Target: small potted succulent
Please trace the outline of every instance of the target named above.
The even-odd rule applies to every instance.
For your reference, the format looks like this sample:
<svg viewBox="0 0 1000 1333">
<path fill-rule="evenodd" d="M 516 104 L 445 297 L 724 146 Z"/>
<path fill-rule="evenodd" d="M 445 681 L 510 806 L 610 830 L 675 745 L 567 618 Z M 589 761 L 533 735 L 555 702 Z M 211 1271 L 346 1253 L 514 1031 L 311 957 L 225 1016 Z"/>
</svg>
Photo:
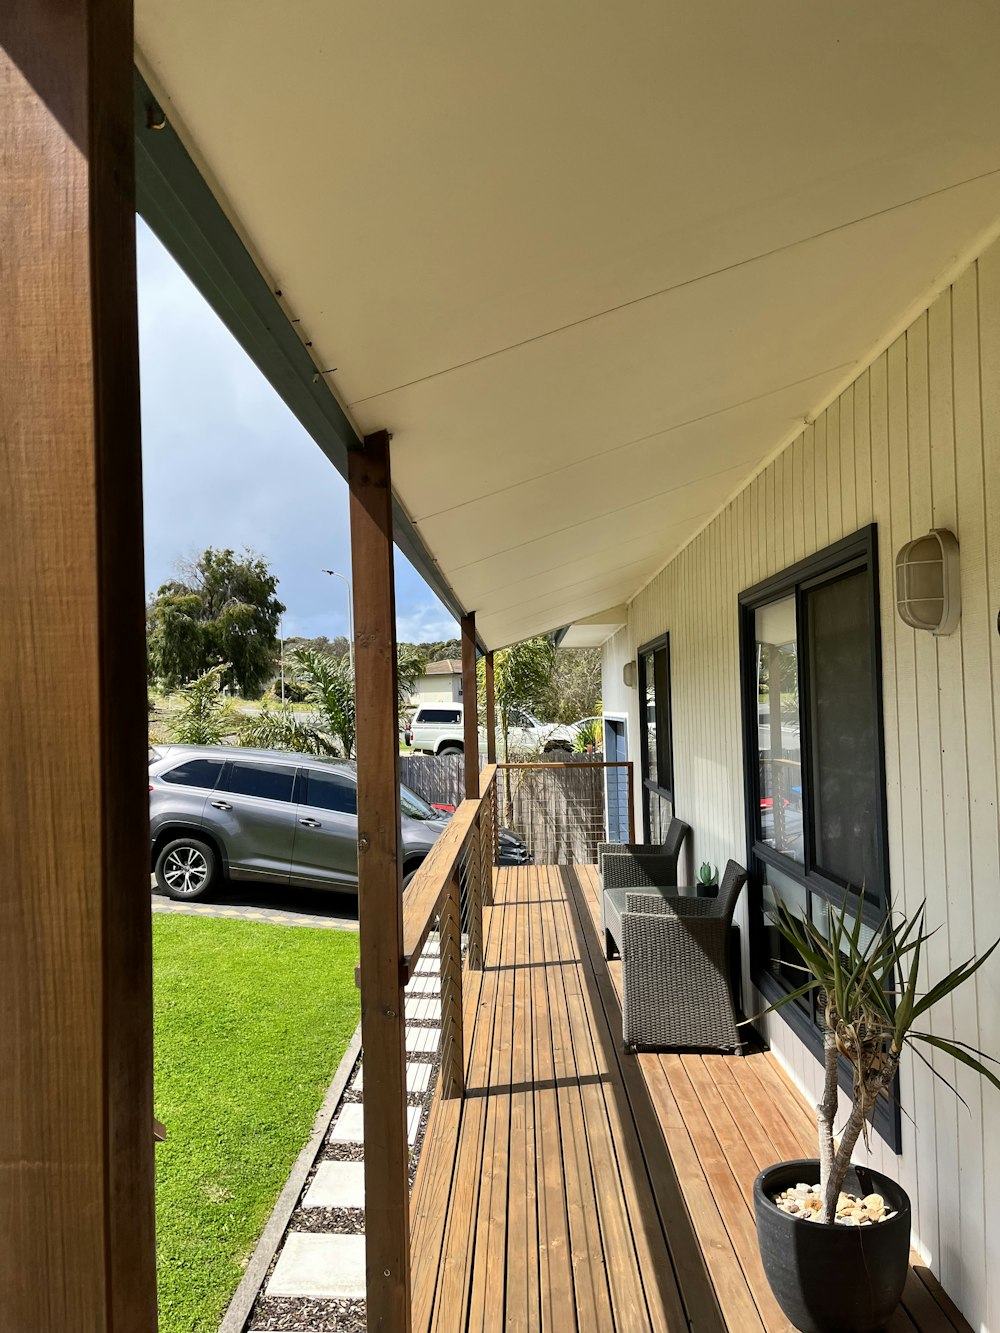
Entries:
<svg viewBox="0 0 1000 1333">
<path fill-rule="evenodd" d="M 699 897 L 709 897 L 714 896 L 718 888 L 718 867 L 706 861 L 701 865 L 698 875 L 697 885 Z"/>
<path fill-rule="evenodd" d="M 776 1300 L 793 1325 L 804 1333 L 870 1333 L 883 1327 L 900 1301 L 907 1273 L 910 1243 L 910 1203 L 905 1191 L 889 1177 L 850 1161 L 861 1134 L 868 1144 L 868 1126 L 879 1097 L 889 1097 L 905 1046 L 923 1059 L 920 1044 L 937 1049 L 1000 1087 L 1000 1079 L 982 1062 L 991 1058 L 962 1041 L 944 1039 L 922 1029 L 926 1013 L 979 970 L 1000 943 L 958 967 L 927 990 L 921 989 L 921 962 L 927 939 L 924 905 L 911 919 L 889 916 L 864 940 L 859 904 L 852 923 L 847 902 L 838 910 L 830 909 L 828 937 L 809 920 L 797 918 L 781 903 L 773 924 L 799 955 L 806 982 L 764 1012 L 817 991 L 823 1020 L 825 1079 L 823 1097 L 817 1108 L 820 1158 L 776 1164 L 760 1173 L 754 1185 L 755 1218 L 763 1265 Z M 834 1134 L 838 1105 L 838 1071 L 841 1058 L 849 1063 L 852 1076 L 851 1109 L 838 1144 Z"/>
</svg>

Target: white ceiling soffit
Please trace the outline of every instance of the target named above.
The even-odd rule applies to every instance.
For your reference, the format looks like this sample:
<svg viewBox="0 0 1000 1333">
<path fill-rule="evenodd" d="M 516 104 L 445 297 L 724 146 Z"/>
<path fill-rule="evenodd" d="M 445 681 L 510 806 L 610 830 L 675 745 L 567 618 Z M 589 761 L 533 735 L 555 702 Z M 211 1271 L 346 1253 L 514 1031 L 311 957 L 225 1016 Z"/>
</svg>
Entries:
<svg viewBox="0 0 1000 1333">
<path fill-rule="evenodd" d="M 445 0 L 386 6 L 312 0 L 206 5 L 203 0 L 136 0 L 138 58 L 179 132 L 284 304 L 361 430 L 392 430 L 395 491 L 490 647 L 562 625 L 630 597 L 806 416 L 828 397 L 911 306 L 1000 217 L 1000 6 L 935 0 L 659 4 L 630 0 L 603 6 L 521 0 L 490 7 Z"/>
<path fill-rule="evenodd" d="M 594 648 L 600 646 L 627 624 L 628 610 L 626 604 L 620 604 L 579 620 L 564 630 L 559 640 L 560 646 L 568 648 Z"/>
</svg>

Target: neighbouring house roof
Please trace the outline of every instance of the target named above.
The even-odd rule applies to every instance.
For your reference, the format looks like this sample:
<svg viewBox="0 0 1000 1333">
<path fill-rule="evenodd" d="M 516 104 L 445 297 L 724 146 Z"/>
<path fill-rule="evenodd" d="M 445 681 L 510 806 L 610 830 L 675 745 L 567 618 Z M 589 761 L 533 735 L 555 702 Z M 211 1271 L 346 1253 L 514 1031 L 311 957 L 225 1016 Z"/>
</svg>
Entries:
<svg viewBox="0 0 1000 1333">
<path fill-rule="evenodd" d="M 804 6 L 800 0 L 704 7 L 628 0 L 584 12 L 570 0 L 482 7 L 449 0 L 392 8 L 315 0 L 245 9 L 187 0 L 136 0 L 137 61 L 221 209 L 265 278 L 277 313 L 311 358 L 308 394 L 327 394 L 349 431 L 390 430 L 398 537 L 454 606 L 475 611 L 482 643 L 491 648 L 593 616 L 629 600 L 775 451 L 802 427 L 989 237 L 1000 214 L 1000 7 L 910 0 Z M 173 251 L 198 281 L 199 261 L 175 241 Z M 150 154 L 170 136 L 139 128 Z"/>
<path fill-rule="evenodd" d="M 423 674 L 428 676 L 437 675 L 460 675 L 462 671 L 462 664 L 460 660 L 452 659 L 445 659 L 428 663 Z"/>
</svg>

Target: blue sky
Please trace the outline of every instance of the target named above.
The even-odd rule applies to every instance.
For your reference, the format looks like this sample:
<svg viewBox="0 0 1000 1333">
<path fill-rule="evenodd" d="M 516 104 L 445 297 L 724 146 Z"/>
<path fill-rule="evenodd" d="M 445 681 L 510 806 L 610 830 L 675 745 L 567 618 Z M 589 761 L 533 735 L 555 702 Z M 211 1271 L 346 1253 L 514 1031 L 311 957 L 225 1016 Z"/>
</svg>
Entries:
<svg viewBox="0 0 1000 1333">
<path fill-rule="evenodd" d="M 151 592 L 173 573 L 178 561 L 197 556 L 206 546 L 252 548 L 264 556 L 279 579 L 279 595 L 285 604 L 284 635 L 347 634 L 346 589 L 320 571 L 327 567 L 351 575 L 347 485 L 321 452 L 140 218 L 137 223 L 140 350 L 144 478 L 146 587 Z M 397 627 L 400 641 L 438 640 L 457 634 L 455 622 L 409 563 L 396 552 Z"/>
</svg>

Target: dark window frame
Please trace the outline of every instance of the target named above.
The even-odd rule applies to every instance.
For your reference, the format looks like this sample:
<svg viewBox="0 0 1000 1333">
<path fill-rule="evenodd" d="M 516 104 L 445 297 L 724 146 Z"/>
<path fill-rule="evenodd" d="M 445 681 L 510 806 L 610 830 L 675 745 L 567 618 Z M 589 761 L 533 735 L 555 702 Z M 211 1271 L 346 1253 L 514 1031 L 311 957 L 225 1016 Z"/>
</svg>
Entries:
<svg viewBox="0 0 1000 1333">
<path fill-rule="evenodd" d="M 739 594 L 739 640 L 748 879 L 751 971 L 754 984 L 770 1004 L 788 993 L 768 966 L 760 864 L 770 865 L 800 885 L 807 893 L 839 906 L 849 892 L 856 903 L 861 901 L 855 891 L 816 865 L 813 844 L 810 640 L 804 593 L 858 570 L 867 572 L 868 614 L 875 727 L 876 849 L 880 880 L 877 897 L 867 888 L 861 910 L 862 922 L 877 928 L 891 900 L 885 767 L 881 627 L 877 527 L 873 524 L 820 550 Z M 764 843 L 757 837 L 760 813 L 760 771 L 758 741 L 758 686 L 756 656 L 756 610 L 788 596 L 794 596 L 798 651 L 800 736 L 803 783 L 803 865 Z M 808 1009 L 793 1001 L 776 1012 L 821 1062 L 823 1058 L 822 1037 L 816 1018 L 816 997 L 811 995 Z M 893 1102 L 880 1101 L 875 1111 L 875 1129 L 896 1153 L 901 1152 L 901 1121 L 897 1085 Z M 845 1060 L 841 1062 L 840 1085 L 849 1091 L 852 1077 Z"/>
<path fill-rule="evenodd" d="M 642 798 L 643 838 L 648 842 L 650 837 L 650 796 L 655 795 L 668 802 L 674 809 L 676 788 L 674 765 L 673 736 L 672 681 L 670 631 L 641 646 L 637 652 L 637 685 L 640 712 L 639 751 Z M 647 688 L 645 660 L 651 653 L 654 658 L 654 671 L 657 777 L 655 781 L 649 777 L 648 750 L 648 726 L 646 694 Z M 666 725 L 660 726 L 661 715 Z"/>
</svg>

